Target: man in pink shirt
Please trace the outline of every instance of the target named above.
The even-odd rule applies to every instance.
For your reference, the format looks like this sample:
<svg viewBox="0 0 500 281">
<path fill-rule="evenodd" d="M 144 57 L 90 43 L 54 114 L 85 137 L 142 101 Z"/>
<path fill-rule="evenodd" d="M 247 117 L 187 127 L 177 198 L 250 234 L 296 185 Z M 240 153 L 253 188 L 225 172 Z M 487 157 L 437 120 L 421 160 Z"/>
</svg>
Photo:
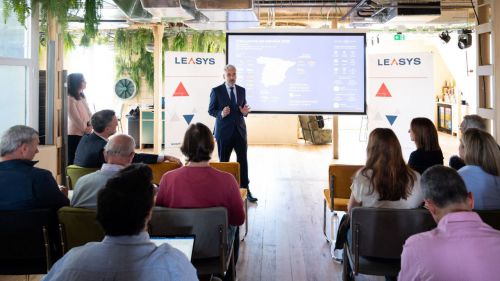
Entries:
<svg viewBox="0 0 500 281">
<path fill-rule="evenodd" d="M 426 206 L 438 224 L 437 229 L 414 235 L 407 240 L 404 246 L 401 263 L 401 269 L 398 280 L 402 281 L 411 280 L 434 280 L 438 281 L 455 280 L 498 280 L 500 276 L 500 232 L 483 223 L 479 215 L 472 211 L 473 205 L 472 194 L 467 192 L 464 182 L 455 170 L 442 166 L 434 166 L 425 171 L 421 179 L 421 184 Z"/>
</svg>

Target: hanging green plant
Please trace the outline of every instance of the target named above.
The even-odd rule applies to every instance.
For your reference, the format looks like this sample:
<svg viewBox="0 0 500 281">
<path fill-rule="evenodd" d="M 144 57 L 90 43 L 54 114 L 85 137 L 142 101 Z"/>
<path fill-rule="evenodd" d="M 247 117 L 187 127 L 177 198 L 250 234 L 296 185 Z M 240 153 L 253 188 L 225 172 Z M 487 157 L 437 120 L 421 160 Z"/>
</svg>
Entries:
<svg viewBox="0 0 500 281">
<path fill-rule="evenodd" d="M 117 78 L 124 76 L 129 76 L 136 84 L 139 91 L 142 86 L 142 77 L 146 81 L 149 89 L 153 89 L 154 83 L 154 58 L 152 53 L 146 51 L 146 44 L 154 42 L 153 33 L 150 29 L 145 29 L 141 28 L 134 30 L 117 29 L 115 33 L 115 39 L 114 43 L 115 47 L 116 55 L 115 61 Z M 225 38 L 224 34 L 214 32 L 181 31 L 173 33 L 163 36 L 163 45 L 162 52 L 169 50 L 176 51 L 208 52 L 223 52 L 225 49 Z M 163 71 L 165 66 L 163 57 L 162 67 Z"/>
<path fill-rule="evenodd" d="M 67 24 L 72 15 L 69 11 L 74 10 L 84 9 L 84 32 L 90 40 L 97 35 L 98 26 L 100 19 L 100 12 L 103 7 L 103 0 L 84 0 L 86 1 L 77 0 L 2 0 L 3 6 L 3 13 L 4 23 L 13 12 L 16 16 L 18 21 L 24 26 L 26 26 L 26 20 L 31 14 L 32 8 L 39 4 L 40 10 L 40 18 L 42 25 L 46 24 L 49 14 L 56 17 L 58 22 L 61 26 L 63 33 L 66 33 Z"/>
<path fill-rule="evenodd" d="M 64 38 L 64 49 L 65 53 L 68 52 L 69 52 L 75 48 L 76 46 L 75 42 L 74 44 L 74 39 L 73 35 L 69 33 L 65 33 Z"/>
<path fill-rule="evenodd" d="M 95 38 L 98 32 L 98 28 L 100 19 L 100 11 L 103 7 L 103 0 L 85 0 L 85 4 L 84 25 L 84 31 L 87 36 L 91 38 Z"/>
<path fill-rule="evenodd" d="M 7 19 L 13 11 L 16 15 L 18 20 L 21 24 L 25 25 L 26 18 L 30 15 L 30 11 L 31 9 L 29 5 L 27 0 L 19 0 L 15 1 L 3 0 L 3 13 L 4 23 L 6 23 Z"/>
<path fill-rule="evenodd" d="M 187 36 L 185 32 L 178 32 L 175 37 L 174 36 L 172 50 L 175 51 L 185 51 L 187 46 L 188 40 Z"/>
<path fill-rule="evenodd" d="M 118 29 L 115 34 L 115 42 L 116 58 L 115 60 L 117 72 L 117 78 L 123 76 L 129 76 L 136 84 L 139 91 L 142 86 L 141 79 L 143 76 L 149 88 L 152 89 L 154 84 L 154 79 L 153 54 L 146 51 L 146 44 L 153 42 L 153 34 L 151 30 L 142 28 L 135 30 L 130 30 Z"/>
</svg>

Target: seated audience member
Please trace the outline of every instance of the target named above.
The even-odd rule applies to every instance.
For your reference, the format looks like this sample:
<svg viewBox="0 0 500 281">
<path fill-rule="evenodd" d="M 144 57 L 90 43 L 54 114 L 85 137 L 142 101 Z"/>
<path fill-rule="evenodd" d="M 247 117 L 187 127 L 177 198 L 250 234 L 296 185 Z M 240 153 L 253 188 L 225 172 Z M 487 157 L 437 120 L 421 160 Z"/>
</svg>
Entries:
<svg viewBox="0 0 500 281">
<path fill-rule="evenodd" d="M 358 206 L 367 207 L 409 209 L 421 206 L 423 202 L 423 198 L 420 186 L 420 175 L 408 166 L 403 158 L 400 144 L 395 134 L 391 129 L 383 128 L 377 128 L 370 133 L 367 148 L 367 158 L 365 166 L 355 174 L 351 188 L 352 191 L 347 208 L 349 214 L 353 208 Z M 343 248 L 345 242 L 351 245 L 350 219 L 348 215 L 344 215 L 340 224 L 335 245 L 336 250 Z M 341 260 L 341 251 L 335 251 L 334 254 L 336 260 Z M 388 279 L 392 280 L 393 276 L 387 276 Z"/>
<path fill-rule="evenodd" d="M 95 168 L 100 168 L 105 161 L 103 151 L 104 147 L 108 141 L 109 137 L 116 133 L 116 129 L 118 124 L 117 118 L 114 111 L 110 110 L 101 110 L 92 115 L 91 121 L 94 132 L 91 134 L 83 136 L 78 145 L 75 156 L 74 164 L 82 167 Z M 161 155 L 139 153 L 134 155 L 133 163 L 137 163 L 141 162 L 149 164 L 166 161 L 171 161 L 181 163 L 180 160 L 174 157 L 166 155 L 165 156 Z"/>
<path fill-rule="evenodd" d="M 127 166 L 130 165 L 134 156 L 135 142 L 133 138 L 124 134 L 120 134 L 111 137 L 104 148 L 104 157 L 106 162 L 102 165 L 101 169 L 93 173 L 81 177 L 76 184 L 71 201 L 71 206 L 94 209 L 97 207 L 97 195 L 100 190 L 104 188 L 108 179 L 112 177 L 122 169 Z"/>
<path fill-rule="evenodd" d="M 441 166 L 434 166 L 426 171 L 422 176 L 421 183 L 426 205 L 438 225 L 436 229 L 426 232 L 414 235 L 407 239 L 402 252 L 401 269 L 398 280 L 402 281 L 419 280 L 433 281 L 454 280 L 498 280 L 500 273 L 498 262 L 500 255 L 500 232 L 483 223 L 479 215 L 472 211 L 474 203 L 472 194 L 467 192 L 463 181 L 454 169 Z"/>
<path fill-rule="evenodd" d="M 413 169 L 421 174 L 428 168 L 434 165 L 443 165 L 443 155 L 440 146 L 439 146 L 437 130 L 432 121 L 427 118 L 414 118 L 411 123 L 409 131 L 411 140 L 415 142 L 417 149 L 410 154 L 408 165 Z"/>
<path fill-rule="evenodd" d="M 462 167 L 458 172 L 464 181 L 468 191 L 474 195 L 475 203 L 474 208 L 479 210 L 496 209 L 500 209 L 500 151 L 493 137 L 487 132 L 477 129 L 468 129 L 461 138 L 459 150 L 460 157 L 465 160 L 466 166 Z"/>
<path fill-rule="evenodd" d="M 423 204 L 423 199 L 420 187 L 420 175 L 412 170 L 405 162 L 403 158 L 400 144 L 395 134 L 391 129 L 383 128 L 377 128 L 370 133 L 367 149 L 367 160 L 365 165 L 361 170 L 357 172 L 353 179 L 351 196 L 348 205 L 349 213 L 353 207 L 361 206 L 366 207 L 378 207 L 408 209 L 417 207 Z"/>
<path fill-rule="evenodd" d="M 121 170 L 113 177 L 109 179 L 105 187 L 98 193 L 97 220 L 103 228 L 106 235 L 102 242 L 90 242 L 85 245 L 71 249 L 68 253 L 55 264 L 43 280 L 47 281 L 58 280 L 72 281 L 101 280 L 133 281 L 138 280 L 144 281 L 173 280 L 197 280 L 196 270 L 183 253 L 167 244 L 157 246 L 151 241 L 147 232 L 147 226 L 152 214 L 152 210 L 154 203 L 154 188 L 152 184 L 152 173 L 150 168 L 143 164 L 133 164 Z"/>
<path fill-rule="evenodd" d="M 37 131 L 30 127 L 21 125 L 10 127 L 2 136 L 0 142 L 0 154 L 2 158 L 0 165 L 0 211 L 22 210 L 40 208 L 49 208 L 58 209 L 69 204 L 67 196 L 67 189 L 63 187 L 60 189 L 50 171 L 33 166 L 38 162 L 32 160 L 38 151 L 39 140 Z"/>
<path fill-rule="evenodd" d="M 463 120 L 459 127 L 462 137 L 465 132 L 468 129 L 474 128 L 479 129 L 485 131 L 486 129 L 486 124 L 485 119 L 478 115 L 467 115 L 465 116 L 464 116 Z M 459 156 L 454 155 L 450 158 L 449 162 L 449 166 L 455 169 L 455 170 L 459 170 L 461 168 L 466 165 L 463 159 Z"/>
<path fill-rule="evenodd" d="M 183 167 L 169 172 L 162 176 L 159 189 L 156 200 L 156 205 L 172 208 L 204 208 L 221 206 L 226 208 L 228 212 L 228 221 L 231 226 L 234 226 L 228 234 L 232 240 L 234 236 L 234 253 L 235 261 L 237 261 L 239 246 L 239 235 L 238 226 L 244 224 L 245 216 L 243 205 L 243 201 L 241 197 L 238 184 L 234 176 L 226 172 L 220 171 L 209 166 L 209 161 L 214 148 L 214 138 L 209 128 L 201 123 L 196 123 L 191 125 L 186 132 L 184 138 L 181 148 L 182 153 L 187 157 L 187 164 Z"/>
</svg>

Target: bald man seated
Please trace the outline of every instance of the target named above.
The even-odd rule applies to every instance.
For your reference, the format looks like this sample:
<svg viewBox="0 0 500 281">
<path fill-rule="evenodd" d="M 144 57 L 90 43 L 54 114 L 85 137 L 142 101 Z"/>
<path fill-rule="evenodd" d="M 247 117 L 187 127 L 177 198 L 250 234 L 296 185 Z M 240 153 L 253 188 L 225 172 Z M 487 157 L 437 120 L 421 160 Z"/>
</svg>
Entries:
<svg viewBox="0 0 500 281">
<path fill-rule="evenodd" d="M 96 209 L 97 205 L 97 195 L 100 190 L 104 188 L 109 178 L 113 177 L 115 175 L 122 169 L 130 165 L 134 157 L 135 140 L 128 135 L 122 134 L 111 137 L 104 148 L 104 158 L 106 162 L 102 166 L 100 170 L 82 177 L 77 181 L 71 201 L 71 206 L 75 207 L 79 207 L 92 209 Z"/>
</svg>

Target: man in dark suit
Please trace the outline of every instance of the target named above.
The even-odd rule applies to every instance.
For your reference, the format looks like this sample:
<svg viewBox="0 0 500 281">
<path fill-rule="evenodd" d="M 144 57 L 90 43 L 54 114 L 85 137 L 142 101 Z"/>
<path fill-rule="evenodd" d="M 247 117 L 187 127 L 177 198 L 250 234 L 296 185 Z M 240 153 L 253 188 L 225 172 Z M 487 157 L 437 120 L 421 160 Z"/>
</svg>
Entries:
<svg viewBox="0 0 500 281">
<path fill-rule="evenodd" d="M 210 97 L 210 102 L 208 111 L 210 115 L 216 118 L 214 133 L 217 142 L 219 158 L 221 162 L 228 162 L 233 149 L 235 150 L 237 157 L 237 162 L 240 163 L 240 171 L 241 187 L 248 189 L 247 198 L 250 202 L 256 202 L 257 198 L 253 197 L 249 189 L 247 150 L 247 135 L 246 126 L 244 118 L 250 113 L 250 108 L 246 102 L 245 88 L 236 85 L 236 70 L 235 66 L 227 64 L 224 69 L 224 75 L 225 83 L 212 89 Z"/>
<path fill-rule="evenodd" d="M 30 127 L 22 125 L 18 125 L 10 128 L 3 134 L 0 143 L 0 154 L 1 158 L 0 167 L 0 211 L 7 211 L 22 210 L 40 208 L 51 208 L 56 210 L 61 207 L 69 205 L 69 201 L 67 197 L 67 188 L 59 186 L 50 171 L 33 166 L 38 162 L 33 160 L 38 151 L 39 136 L 37 131 Z"/>
<path fill-rule="evenodd" d="M 75 155 L 74 164 L 82 167 L 93 168 L 100 168 L 105 161 L 103 152 L 109 137 L 116 133 L 116 129 L 118 124 L 117 118 L 114 111 L 110 110 L 102 110 L 92 115 L 91 121 L 93 128 L 93 133 L 83 136 L 77 147 Z M 151 164 L 166 161 L 181 163 L 179 159 L 172 156 L 140 153 L 136 153 L 132 161 L 134 163 L 141 163 Z"/>
</svg>

